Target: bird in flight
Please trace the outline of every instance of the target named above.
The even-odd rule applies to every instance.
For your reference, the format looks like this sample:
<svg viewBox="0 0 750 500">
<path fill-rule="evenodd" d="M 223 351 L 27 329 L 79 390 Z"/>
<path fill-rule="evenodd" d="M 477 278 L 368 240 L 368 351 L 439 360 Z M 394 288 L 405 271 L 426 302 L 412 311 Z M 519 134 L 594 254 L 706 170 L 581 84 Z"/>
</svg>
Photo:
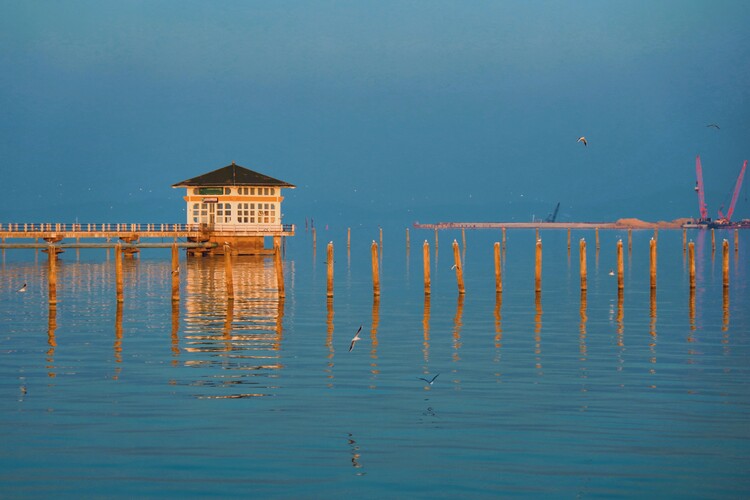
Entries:
<svg viewBox="0 0 750 500">
<path fill-rule="evenodd" d="M 17 292 L 26 292 L 27 288 L 27 284 L 25 282 L 22 287 L 17 290 Z"/>
<path fill-rule="evenodd" d="M 583 146 L 587 146 L 587 141 L 585 137 L 586 136 L 582 136 L 578 138 L 577 142 L 581 142 L 585 145 Z"/>
<path fill-rule="evenodd" d="M 706 125 L 706 127 L 713 127 L 717 129 L 718 130 L 720 130 L 720 128 L 717 124 L 713 123 Z"/>
<path fill-rule="evenodd" d="M 362 328 L 361 324 L 360 326 L 355 334 L 355 335 L 351 340 L 350 346 L 349 348 L 349 352 L 351 352 L 356 342 L 360 340 L 359 334 Z"/>
<path fill-rule="evenodd" d="M 438 374 L 437 374 L 429 380 L 425 378 L 421 377 L 418 377 L 419 380 L 423 380 L 425 382 L 430 385 L 432 385 L 435 380 L 440 374 L 439 372 Z"/>
</svg>

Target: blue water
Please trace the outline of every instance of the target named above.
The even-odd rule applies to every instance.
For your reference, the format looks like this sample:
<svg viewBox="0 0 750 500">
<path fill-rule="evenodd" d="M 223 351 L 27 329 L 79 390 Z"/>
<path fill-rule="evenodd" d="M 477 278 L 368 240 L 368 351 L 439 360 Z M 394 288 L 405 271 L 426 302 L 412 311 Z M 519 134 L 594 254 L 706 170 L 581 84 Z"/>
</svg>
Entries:
<svg viewBox="0 0 750 500">
<path fill-rule="evenodd" d="M 499 231 L 467 231 L 463 254 L 466 294 L 457 294 L 451 241 L 463 242 L 460 231 L 442 231 L 436 256 L 434 232 L 411 230 L 411 251 L 406 250 L 404 228 L 383 228 L 380 299 L 372 295 L 370 243 L 380 238 L 377 228 L 354 228 L 350 253 L 346 251 L 346 228 L 318 232 L 316 249 L 308 232 L 288 239 L 284 258 L 286 298 L 279 300 L 272 259 L 241 257 L 234 262 L 235 303 L 226 301 L 223 258 L 181 259 L 181 301 L 172 306 L 169 251 L 151 250 L 124 264 L 124 300 L 119 308 L 115 300 L 114 259 L 102 250 L 65 251 L 58 265 L 58 306 L 48 309 L 46 255 L 27 250 L 6 250 L 0 276 L 0 469 L 1 497 L 247 497 L 310 498 L 355 496 L 367 498 L 618 497 L 740 498 L 750 495 L 750 328 L 748 282 L 748 234 L 740 232 L 739 252 L 733 252 L 734 233 L 716 234 L 731 241 L 729 289 L 723 291 L 720 247 L 712 254 L 708 232 L 690 231 L 696 246 L 697 287 L 691 295 L 681 231 L 660 231 L 657 295 L 650 294 L 648 242 L 654 231 L 633 231 L 633 251 L 627 251 L 627 232 L 600 231 L 600 251 L 595 250 L 593 231 L 574 231 L 570 254 L 565 231 L 543 231 L 542 293 L 534 294 L 534 231 L 509 230 L 503 266 L 503 294 L 494 293 L 493 242 L 500 239 Z M 584 298 L 580 293 L 577 243 L 582 236 L 588 241 L 589 288 Z M 427 301 L 422 290 L 422 241 L 431 244 L 432 294 Z M 326 300 L 326 242 L 335 243 L 335 291 L 333 301 Z M 618 298 L 615 245 L 618 238 L 625 240 L 625 288 Z M 349 353 L 349 341 L 361 323 L 362 338 Z M 418 379 L 439 375 L 431 386 Z M 15 292 L 24 281 L 28 292 Z"/>
</svg>

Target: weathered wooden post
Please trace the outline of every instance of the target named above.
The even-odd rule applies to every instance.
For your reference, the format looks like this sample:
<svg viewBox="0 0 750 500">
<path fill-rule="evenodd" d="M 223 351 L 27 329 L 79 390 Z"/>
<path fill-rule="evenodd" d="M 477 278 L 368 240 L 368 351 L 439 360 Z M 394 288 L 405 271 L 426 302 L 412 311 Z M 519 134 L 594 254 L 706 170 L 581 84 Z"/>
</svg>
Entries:
<svg viewBox="0 0 750 500">
<path fill-rule="evenodd" d="M 622 290 L 624 287 L 624 276 L 623 253 L 623 244 L 621 238 L 617 243 L 617 262 L 618 290 Z"/>
<path fill-rule="evenodd" d="M 650 288 L 655 289 L 657 285 L 657 244 L 656 240 L 652 238 L 649 243 L 650 247 Z"/>
<path fill-rule="evenodd" d="M 501 270 L 500 247 L 500 242 L 494 242 L 494 255 L 495 277 L 495 284 L 496 294 L 502 293 L 502 279 Z"/>
<path fill-rule="evenodd" d="M 738 229 L 735 229 L 734 232 L 734 248 L 735 252 L 738 252 L 739 248 L 739 240 Z"/>
<path fill-rule="evenodd" d="M 580 255 L 580 276 L 581 290 L 582 292 L 587 290 L 587 265 L 586 244 L 585 239 L 581 238 L 579 243 Z"/>
<path fill-rule="evenodd" d="M 49 306 L 52 307 L 56 306 L 57 302 L 56 295 L 56 266 L 57 254 L 56 249 L 52 244 L 48 248 L 48 269 L 49 277 L 48 275 L 49 297 Z"/>
<path fill-rule="evenodd" d="M 380 296 L 380 280 L 379 275 L 378 252 L 378 244 L 373 240 L 371 247 L 372 270 L 373 288 L 373 292 L 374 296 Z"/>
<path fill-rule="evenodd" d="M 424 291 L 425 295 L 430 295 L 431 291 L 430 265 L 430 257 L 429 244 L 426 239 L 423 244 L 423 259 L 424 281 Z"/>
<path fill-rule="evenodd" d="M 116 302 L 123 302 L 123 275 L 122 260 L 123 256 L 122 247 L 121 243 L 118 242 L 115 246 L 115 262 L 116 284 Z"/>
<path fill-rule="evenodd" d="M 327 297 L 331 298 L 334 294 L 334 268 L 333 264 L 334 260 L 334 250 L 333 243 L 334 242 L 330 241 L 327 246 Z"/>
<path fill-rule="evenodd" d="M 234 301 L 233 273 L 231 259 L 231 253 L 229 245 L 225 244 L 224 249 L 225 278 L 227 294 L 227 301 Z"/>
<path fill-rule="evenodd" d="M 688 245 L 688 256 L 689 278 L 690 288 L 692 291 L 695 287 L 695 271 L 694 248 L 694 242 L 690 241 Z"/>
<path fill-rule="evenodd" d="M 535 264 L 535 292 L 541 292 L 542 266 L 542 243 L 540 239 L 537 239 L 536 243 Z"/>
<path fill-rule="evenodd" d="M 687 246 L 687 229 L 685 228 L 683 228 L 683 254 L 686 250 Z"/>
<path fill-rule="evenodd" d="M 171 275 L 172 293 L 171 295 L 172 301 L 179 301 L 180 280 L 179 273 L 179 253 L 176 241 L 175 243 L 172 244 L 171 253 Z"/>
<path fill-rule="evenodd" d="M 729 279 L 729 243 L 727 239 L 723 239 L 723 256 L 722 263 L 723 285 L 724 287 L 728 287 L 730 282 Z"/>
<path fill-rule="evenodd" d="M 628 229 L 628 253 L 631 254 L 632 252 L 632 229 Z"/>
<path fill-rule="evenodd" d="M 460 255 L 458 242 L 454 239 L 453 243 L 454 263 L 454 267 L 456 272 L 456 276 L 458 289 L 458 293 L 461 295 L 465 293 L 464 281 L 463 276 L 461 260 Z"/>
</svg>

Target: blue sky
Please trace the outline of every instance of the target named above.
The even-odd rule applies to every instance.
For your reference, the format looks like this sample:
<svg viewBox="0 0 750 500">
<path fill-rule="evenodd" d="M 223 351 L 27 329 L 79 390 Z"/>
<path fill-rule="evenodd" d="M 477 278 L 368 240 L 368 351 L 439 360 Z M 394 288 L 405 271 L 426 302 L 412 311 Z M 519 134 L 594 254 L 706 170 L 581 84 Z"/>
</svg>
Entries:
<svg viewBox="0 0 750 500">
<path fill-rule="evenodd" d="M 360 223 L 528 220 L 546 216 L 559 200 L 563 220 L 605 221 L 623 217 L 664 220 L 697 215 L 694 168 L 695 155 L 701 153 L 710 214 L 727 202 L 743 160 L 750 158 L 750 2 L 738 1 L 491 1 L 308 2 L 100 1 L 37 2 L 0 0 L 0 181 L 4 187 L 0 221 L 183 222 L 183 193 L 170 185 L 234 162 L 299 186 L 286 192 L 285 221 L 303 225 L 305 216 L 336 227 Z M 745 188 L 735 217 L 750 217 Z M 575 141 L 585 134 L 588 148 Z"/>
</svg>

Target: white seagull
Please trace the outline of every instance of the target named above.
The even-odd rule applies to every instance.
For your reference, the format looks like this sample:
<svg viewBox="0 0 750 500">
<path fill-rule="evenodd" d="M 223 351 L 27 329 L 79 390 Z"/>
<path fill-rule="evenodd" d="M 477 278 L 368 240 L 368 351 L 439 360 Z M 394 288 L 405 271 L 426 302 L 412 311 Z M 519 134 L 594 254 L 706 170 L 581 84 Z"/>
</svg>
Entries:
<svg viewBox="0 0 750 500">
<path fill-rule="evenodd" d="M 349 348 L 349 352 L 351 352 L 356 342 L 360 340 L 359 334 L 362 328 L 361 324 L 355 335 L 351 340 L 350 346 Z"/>
<path fill-rule="evenodd" d="M 421 377 L 418 377 L 419 380 L 422 380 L 426 382 L 427 384 L 432 385 L 435 380 L 440 374 L 439 372 L 438 374 L 437 374 L 429 380 L 425 378 Z"/>
<path fill-rule="evenodd" d="M 586 136 L 582 136 L 578 138 L 577 142 L 581 142 L 585 145 L 583 146 L 587 146 L 587 141 L 585 137 Z"/>
<path fill-rule="evenodd" d="M 22 287 L 17 290 L 17 292 L 26 292 L 27 288 L 27 284 L 25 282 Z"/>
<path fill-rule="evenodd" d="M 610 269 L 609 274 L 609 276 L 613 276 L 615 275 L 614 270 Z"/>
</svg>

